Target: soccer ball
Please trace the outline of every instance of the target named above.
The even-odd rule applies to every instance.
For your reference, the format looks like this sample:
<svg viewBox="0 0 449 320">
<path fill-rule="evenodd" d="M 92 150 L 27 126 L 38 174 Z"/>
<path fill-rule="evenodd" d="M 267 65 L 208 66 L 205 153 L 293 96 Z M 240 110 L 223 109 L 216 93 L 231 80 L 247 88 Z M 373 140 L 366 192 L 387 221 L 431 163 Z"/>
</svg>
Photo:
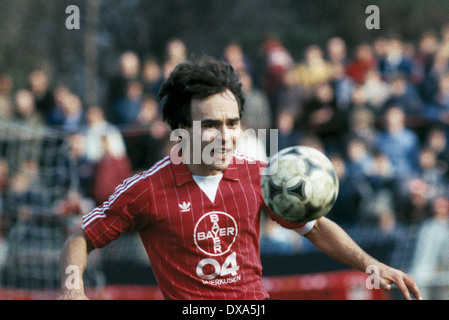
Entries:
<svg viewBox="0 0 449 320">
<path fill-rule="evenodd" d="M 261 185 L 263 197 L 266 204 L 276 216 L 276 220 L 293 224 L 304 223 L 318 218 L 327 214 L 331 209 L 337 199 L 339 188 L 338 178 L 335 170 L 329 159 L 322 153 L 314 148 L 303 146 L 294 146 L 280 151 L 269 160 L 268 164 L 263 173 L 261 180 Z"/>
</svg>

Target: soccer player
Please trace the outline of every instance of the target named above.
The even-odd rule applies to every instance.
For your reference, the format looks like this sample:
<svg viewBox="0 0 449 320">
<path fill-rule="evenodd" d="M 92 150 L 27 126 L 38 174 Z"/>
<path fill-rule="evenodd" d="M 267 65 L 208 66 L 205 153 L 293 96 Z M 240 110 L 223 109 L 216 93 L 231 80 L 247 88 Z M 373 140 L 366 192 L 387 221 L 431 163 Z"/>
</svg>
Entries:
<svg viewBox="0 0 449 320">
<path fill-rule="evenodd" d="M 163 102 L 163 117 L 180 138 L 180 142 L 174 147 L 170 154 L 148 170 L 126 180 L 105 203 L 83 217 L 82 228 L 68 238 L 61 254 L 61 273 L 62 291 L 59 299 L 86 299 L 81 278 L 78 286 L 67 286 L 66 282 L 70 274 L 67 270 L 79 269 L 81 276 L 85 269 L 88 255 L 92 250 L 106 246 L 126 231 L 138 230 L 160 289 L 166 299 L 238 299 L 253 300 L 270 298 L 262 284 L 262 268 L 259 251 L 259 232 L 261 209 L 269 210 L 264 204 L 260 187 L 261 171 L 266 164 L 250 158 L 234 150 L 241 131 L 240 122 L 244 104 L 244 99 L 238 77 L 230 65 L 210 58 L 204 58 L 197 62 L 179 64 L 162 87 L 159 96 Z M 341 228 L 327 218 L 323 217 L 305 224 L 281 224 L 296 231 L 307 238 L 326 254 L 359 270 L 365 272 L 369 266 L 378 268 L 380 286 L 385 290 L 389 290 L 394 282 L 407 300 L 411 298 L 410 291 L 417 300 L 421 298 L 417 285 L 411 277 L 376 260 L 363 251 Z"/>
</svg>

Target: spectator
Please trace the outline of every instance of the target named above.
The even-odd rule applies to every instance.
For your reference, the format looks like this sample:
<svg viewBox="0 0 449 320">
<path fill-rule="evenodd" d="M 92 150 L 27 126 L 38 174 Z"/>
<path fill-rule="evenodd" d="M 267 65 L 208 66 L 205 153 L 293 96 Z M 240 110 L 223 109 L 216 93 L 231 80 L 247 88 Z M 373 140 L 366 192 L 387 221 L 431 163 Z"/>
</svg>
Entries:
<svg viewBox="0 0 449 320">
<path fill-rule="evenodd" d="M 240 79 L 242 83 L 242 89 L 245 96 L 245 107 L 243 115 L 241 120 L 242 124 L 245 128 L 249 128 L 253 129 L 257 132 L 258 129 L 270 129 L 272 121 L 271 116 L 271 107 L 268 98 L 264 92 L 253 86 L 253 81 L 251 76 L 247 73 L 240 73 Z"/>
<path fill-rule="evenodd" d="M 63 115 L 62 128 L 65 132 L 71 134 L 80 131 L 84 125 L 86 120 L 86 115 L 80 97 L 72 93 L 70 93 L 65 97 L 64 102 L 62 106 L 63 110 Z"/>
<path fill-rule="evenodd" d="M 159 113 L 158 103 L 155 97 L 150 95 L 145 95 L 142 101 L 142 105 L 140 109 L 139 113 L 134 124 L 137 128 L 150 130 L 153 135 L 158 138 L 163 138 L 167 134 L 167 130 L 163 130 L 163 128 L 159 128 L 158 126 L 162 120 L 160 112 Z"/>
<path fill-rule="evenodd" d="M 294 62 L 293 58 L 289 52 L 275 36 L 268 35 L 265 39 L 262 45 L 262 52 L 261 52 L 264 63 L 262 75 L 262 83 L 261 87 L 268 96 L 272 107 L 277 106 L 277 100 L 280 88 L 282 87 L 282 80 L 285 73 L 294 66 Z"/>
<path fill-rule="evenodd" d="M 2 194 L 3 195 L 7 188 L 9 179 L 9 165 L 7 161 L 5 159 L 1 158 L 0 159 L 0 194 Z"/>
<path fill-rule="evenodd" d="M 317 86 L 329 82 L 332 76 L 332 71 L 331 66 L 329 62 L 325 60 L 323 52 L 321 48 L 315 45 L 311 45 L 306 49 L 304 62 L 298 65 L 295 69 L 301 85 L 305 88 L 310 90 L 313 92 Z"/>
<path fill-rule="evenodd" d="M 377 63 L 386 59 L 387 53 L 388 39 L 382 36 L 380 36 L 375 39 L 372 45 L 373 52 L 374 56 L 376 59 Z"/>
<path fill-rule="evenodd" d="M 231 42 L 226 45 L 223 51 L 224 60 L 228 62 L 239 74 L 244 73 L 248 73 L 253 79 L 254 75 L 252 65 L 248 58 L 245 54 L 242 47 L 236 42 Z"/>
<path fill-rule="evenodd" d="M 0 220 L 2 219 L 4 212 L 4 200 L 5 194 L 8 188 L 9 178 L 9 166 L 8 162 L 4 159 L 0 157 Z M 0 240 L 2 237 L 1 238 L 2 232 L 0 228 Z"/>
<path fill-rule="evenodd" d="M 185 43 L 181 39 L 177 38 L 172 38 L 174 39 L 169 40 L 166 46 L 166 61 L 167 61 L 173 66 L 175 66 L 186 61 L 187 59 L 187 49 Z"/>
<path fill-rule="evenodd" d="M 385 81 L 381 78 L 380 72 L 376 69 L 372 69 L 367 71 L 365 77 L 365 81 L 360 87 L 363 91 L 364 99 L 364 103 L 370 106 L 376 116 L 380 115 L 383 111 L 384 104 L 390 96 L 391 92 L 391 88 L 390 84 Z"/>
<path fill-rule="evenodd" d="M 46 197 L 42 197 L 45 190 L 40 178 L 38 163 L 33 158 L 28 158 L 20 164 L 19 170 L 11 175 L 9 183 L 9 187 L 6 194 L 5 207 L 7 215 L 6 219 L 11 224 L 7 227 L 11 227 L 17 219 L 28 219 L 33 212 L 31 208 L 35 208 L 39 207 L 44 208 L 49 204 L 45 203 Z"/>
<path fill-rule="evenodd" d="M 168 78 L 169 73 L 171 73 L 178 64 L 187 61 L 187 49 L 185 43 L 181 39 L 177 38 L 173 38 L 167 42 L 165 50 L 165 54 L 166 54 L 163 66 L 164 70 L 163 71 L 164 79 Z"/>
<path fill-rule="evenodd" d="M 427 75 L 421 87 L 422 87 L 421 91 L 425 90 L 424 91 L 425 102 L 430 104 L 431 103 L 437 103 L 441 83 L 440 82 L 441 78 L 445 76 L 449 71 L 449 56 L 443 53 L 443 50 L 439 49 L 434 57 L 433 62 Z"/>
<path fill-rule="evenodd" d="M 386 56 L 379 61 L 378 66 L 382 76 L 385 80 L 390 81 L 395 77 L 399 75 L 403 75 L 409 80 L 414 68 L 413 63 L 405 54 L 404 45 L 403 41 L 398 37 L 394 36 L 387 41 L 386 52 Z"/>
<path fill-rule="evenodd" d="M 419 177 L 428 184 L 430 197 L 434 198 L 445 195 L 449 191 L 447 187 L 448 183 L 447 176 L 446 177 L 447 169 L 447 164 L 445 163 L 441 165 L 437 160 L 437 155 L 435 151 L 430 148 L 423 147 L 420 151 L 419 157 L 420 173 Z"/>
<path fill-rule="evenodd" d="M 64 106 L 70 98 L 73 93 L 65 86 L 61 85 L 56 87 L 54 92 L 55 104 L 54 108 L 50 112 L 47 119 L 47 125 L 62 128 L 65 120 Z"/>
<path fill-rule="evenodd" d="M 36 106 L 34 97 L 32 93 L 28 90 L 24 89 L 20 89 L 15 96 L 15 113 L 14 118 L 19 121 L 20 121 L 26 126 L 32 128 L 43 126 L 44 122 L 40 113 L 36 110 Z"/>
<path fill-rule="evenodd" d="M 373 155 L 374 158 L 373 165 L 367 177 L 370 186 L 372 190 L 371 196 L 366 208 L 363 208 L 366 214 L 368 219 L 377 223 L 383 230 L 393 228 L 396 224 L 398 218 L 396 214 L 397 204 L 396 198 L 398 190 L 396 183 L 395 174 L 393 167 L 387 156 L 380 152 L 376 151 Z"/>
<path fill-rule="evenodd" d="M 352 91 L 351 96 L 351 101 L 349 107 L 348 113 L 349 115 L 357 111 L 358 110 L 367 110 L 371 112 L 375 115 L 377 116 L 378 114 L 376 111 L 369 102 L 367 96 L 367 94 L 366 90 L 364 90 L 363 86 L 359 84 L 360 85 L 355 85 Z"/>
<path fill-rule="evenodd" d="M 337 107 L 340 111 L 344 112 L 348 112 L 351 103 L 352 93 L 354 89 L 354 82 L 351 78 L 347 76 L 345 72 L 345 68 L 343 64 L 332 64 L 332 77 L 330 83 L 335 93 L 335 98 Z"/>
<path fill-rule="evenodd" d="M 347 75 L 351 78 L 357 83 L 364 83 L 366 80 L 367 73 L 377 67 L 377 62 L 375 58 L 370 45 L 365 43 L 364 43 L 357 46 L 355 59 L 349 62 L 346 68 Z"/>
<path fill-rule="evenodd" d="M 8 246 L 7 235 L 5 229 L 5 219 L 1 214 L 0 216 L 0 270 L 3 271 L 4 266 L 7 264 L 8 258 L 9 244 Z"/>
<path fill-rule="evenodd" d="M 433 123 L 441 124 L 445 125 L 449 124 L 449 72 L 441 76 L 438 81 L 438 89 L 436 94 L 432 102 L 425 105 L 423 111 L 425 118 Z"/>
<path fill-rule="evenodd" d="M 157 61 L 153 58 L 147 58 L 144 63 L 142 74 L 143 90 L 146 95 L 157 96 L 163 81 L 162 71 L 160 66 Z"/>
<path fill-rule="evenodd" d="M 114 111 L 115 117 L 115 124 L 121 126 L 125 128 L 136 122 L 139 113 L 141 108 L 143 96 L 143 88 L 141 82 L 137 81 L 132 81 L 128 83 L 126 90 L 125 95 L 116 102 Z"/>
<path fill-rule="evenodd" d="M 432 151 L 436 153 L 438 162 L 440 167 L 445 168 L 447 173 L 449 161 L 449 147 L 447 133 L 442 127 L 434 126 L 436 127 L 431 127 L 427 135 L 424 143 L 424 147 L 431 149 Z"/>
<path fill-rule="evenodd" d="M 130 161 L 125 152 L 118 152 L 112 135 L 104 135 L 101 139 L 102 158 L 97 163 L 94 175 L 93 188 L 93 198 L 97 206 L 106 201 L 114 192 L 115 188 L 132 175 L 132 170 Z"/>
<path fill-rule="evenodd" d="M 432 216 L 424 221 L 419 228 L 416 248 L 411 268 L 411 273 L 420 286 L 422 293 L 424 299 L 442 299 L 446 300 L 449 298 L 448 294 L 449 280 L 447 276 L 449 261 L 447 253 L 447 249 L 449 245 L 449 199 L 446 197 L 439 197 L 432 201 Z"/>
<path fill-rule="evenodd" d="M 449 73 L 446 73 L 440 77 L 439 82 L 438 91 L 436 97 L 436 102 L 446 109 L 448 109 L 449 107 Z M 448 115 L 444 115 L 445 118 Z M 447 122 L 447 120 L 444 121 Z"/>
<path fill-rule="evenodd" d="M 425 102 L 430 102 L 434 94 L 431 87 L 429 87 L 427 81 L 431 73 L 432 66 L 434 62 L 435 56 L 437 54 L 439 45 L 439 41 L 436 35 L 432 32 L 425 32 L 421 37 L 419 41 L 419 46 L 418 51 L 414 57 L 415 71 L 414 77 L 412 82 L 416 85 L 418 90 L 420 94 L 420 98 Z"/>
<path fill-rule="evenodd" d="M 431 202 L 432 200 L 428 183 L 420 178 L 413 178 L 405 183 L 406 191 L 401 193 L 399 198 L 398 219 L 403 225 L 419 224 L 429 217 L 429 213 L 431 212 Z"/>
<path fill-rule="evenodd" d="M 289 112 L 295 120 L 295 122 L 300 123 L 303 116 L 303 111 L 304 103 L 307 98 L 305 90 L 301 87 L 294 71 L 294 69 L 289 69 L 291 70 L 286 71 L 282 78 L 282 86 L 279 91 L 277 105 L 273 107 L 275 110 L 274 114 L 276 115 L 273 119 L 273 126 L 276 127 L 276 123 L 278 115 L 285 111 Z"/>
<path fill-rule="evenodd" d="M 118 72 L 111 80 L 108 87 L 107 92 L 106 104 L 104 112 L 106 119 L 112 123 L 116 123 L 117 119 L 115 112 L 116 108 L 116 104 L 118 101 L 126 96 L 126 92 L 129 82 L 134 81 L 140 81 L 140 62 L 139 58 L 136 53 L 130 51 L 126 51 L 121 55 L 119 59 Z"/>
<path fill-rule="evenodd" d="M 418 93 L 413 85 L 403 76 L 396 76 L 391 80 L 390 84 L 391 90 L 391 94 L 389 98 L 385 101 L 384 109 L 387 109 L 392 106 L 400 106 L 409 119 L 412 115 L 420 115 L 422 111 L 421 108 L 422 104 L 419 97 Z"/>
<path fill-rule="evenodd" d="M 418 156 L 420 145 L 418 137 L 413 131 L 405 127 L 405 115 L 402 109 L 398 107 L 392 107 L 386 111 L 384 117 L 384 130 L 381 131 L 376 142 L 376 147 L 387 156 L 393 165 L 397 178 L 406 180 L 417 175 L 418 171 Z"/>
<path fill-rule="evenodd" d="M 348 227 L 361 222 L 361 207 L 364 203 L 365 190 L 366 182 L 363 178 L 351 176 L 347 169 L 346 163 L 343 157 L 337 153 L 333 153 L 329 157 L 336 171 L 339 181 L 339 195 L 333 207 L 327 216 L 331 219 L 344 227 Z"/>
<path fill-rule="evenodd" d="M 360 140 L 356 138 L 352 138 L 348 141 L 347 148 L 347 170 L 349 176 L 357 181 L 356 185 L 362 201 L 359 211 L 361 222 L 374 224 L 389 229 L 395 226 L 393 186 L 387 171 L 385 173 L 381 170 L 388 170 L 379 166 L 388 164 L 382 162 L 383 159 L 377 158 L 367 150 L 366 145 Z M 388 221 L 389 225 L 382 225 Z"/>
<path fill-rule="evenodd" d="M 299 141 L 302 135 L 300 131 L 296 128 L 295 123 L 295 119 L 293 115 L 287 110 L 283 110 L 277 118 L 278 138 L 278 149 L 281 150 L 288 147 L 294 146 L 299 144 Z"/>
<path fill-rule="evenodd" d="M 340 64 L 344 66 L 346 65 L 348 61 L 347 52 L 347 47 L 345 42 L 343 38 L 339 37 L 332 37 L 332 38 L 328 40 L 326 50 L 327 48 L 327 57 L 329 61 L 332 65 L 340 65 Z"/>
<path fill-rule="evenodd" d="M 374 164 L 374 158 L 369 152 L 366 146 L 363 141 L 355 137 L 351 137 L 347 143 L 346 149 L 347 157 L 347 168 L 349 175 L 356 177 L 364 177 L 368 176 L 372 173 L 372 169 Z"/>
<path fill-rule="evenodd" d="M 106 120 L 101 107 L 97 106 L 90 106 L 87 111 L 87 126 L 82 130 L 86 138 L 86 157 L 88 161 L 95 164 L 103 158 L 104 154 L 104 136 L 108 136 L 108 152 L 113 155 L 123 155 L 126 151 L 125 144 L 121 133 L 118 128 Z"/>
<path fill-rule="evenodd" d="M 441 53 L 445 55 L 445 56 L 449 56 L 449 24 L 446 24 L 442 26 L 440 31 L 441 35 L 441 42 L 440 49 Z"/>
<path fill-rule="evenodd" d="M 145 170 L 151 167 L 155 162 L 161 158 L 165 149 L 165 145 L 167 144 L 169 131 L 167 125 L 162 121 L 157 101 L 153 96 L 147 95 L 143 99 L 141 108 L 136 120 L 132 125 L 124 138 L 126 149 L 134 170 L 135 171 Z"/>
<path fill-rule="evenodd" d="M 68 137 L 69 147 L 69 153 L 70 161 L 73 161 L 74 165 L 76 168 L 76 173 L 78 181 L 76 182 L 77 186 L 76 191 L 82 195 L 88 197 L 92 196 L 93 176 L 94 176 L 95 166 L 92 162 L 88 160 L 87 156 L 86 147 L 86 137 L 81 133 L 74 133 Z"/>
<path fill-rule="evenodd" d="M 53 93 L 49 87 L 49 81 L 48 76 L 46 72 L 42 70 L 35 70 L 30 73 L 28 78 L 31 91 L 34 97 L 36 104 L 36 109 L 41 115 L 45 122 L 48 123 L 48 119 L 51 112 L 55 107 L 55 101 Z"/>
<path fill-rule="evenodd" d="M 325 82 L 316 86 L 314 92 L 313 98 L 304 104 L 304 114 L 302 127 L 310 133 L 315 135 L 319 135 L 321 139 L 330 139 L 334 140 L 340 138 L 340 136 L 346 129 L 347 124 L 345 120 L 344 112 L 337 107 L 335 95 L 333 88 L 329 83 Z"/>
<path fill-rule="evenodd" d="M 13 82 L 11 78 L 8 74 L 0 74 L 0 119 L 8 119 L 12 117 L 14 108 L 11 93 L 12 95 Z"/>
<path fill-rule="evenodd" d="M 375 118 L 373 114 L 369 109 L 355 109 L 353 112 L 349 114 L 349 128 L 346 135 L 344 139 L 347 140 L 354 137 L 362 141 L 369 151 L 371 152 L 375 151 L 375 143 L 377 139 L 379 132 L 375 125 Z"/>
</svg>

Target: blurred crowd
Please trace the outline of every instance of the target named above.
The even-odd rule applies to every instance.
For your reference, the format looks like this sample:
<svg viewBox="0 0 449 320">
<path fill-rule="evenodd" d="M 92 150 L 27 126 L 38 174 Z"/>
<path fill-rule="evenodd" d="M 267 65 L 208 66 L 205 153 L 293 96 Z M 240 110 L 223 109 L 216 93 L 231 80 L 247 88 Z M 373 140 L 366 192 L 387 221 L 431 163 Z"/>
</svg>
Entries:
<svg viewBox="0 0 449 320">
<path fill-rule="evenodd" d="M 448 129 L 449 121 L 449 25 L 436 32 L 424 32 L 417 44 L 408 42 L 397 35 L 383 37 L 349 48 L 344 39 L 338 37 L 330 38 L 324 46 L 311 45 L 304 50 L 303 58 L 295 59 L 279 38 L 267 36 L 261 44 L 258 57 L 249 57 L 238 42 L 227 43 L 220 58 L 229 62 L 240 74 L 246 98 L 246 104 L 242 124 L 243 128 L 264 129 L 277 128 L 279 137 L 278 150 L 295 145 L 309 145 L 324 151 L 333 162 L 340 179 L 339 197 L 328 217 L 345 226 L 373 225 L 389 233 L 400 226 L 423 223 L 428 220 L 447 221 L 449 217 L 448 163 L 449 157 Z M 171 39 L 166 46 L 166 54 L 163 59 L 147 56 L 142 57 L 131 51 L 123 52 L 117 59 L 117 74 L 108 81 L 108 89 L 101 105 L 86 105 L 79 96 L 68 87 L 51 80 L 45 70 L 37 69 L 29 74 L 27 87 L 17 89 L 10 74 L 0 74 L 0 119 L 16 121 L 29 128 L 46 127 L 61 131 L 70 147 L 70 156 L 77 166 L 80 187 L 59 203 L 60 215 L 78 215 L 106 200 L 118 184 L 134 173 L 148 168 L 167 153 L 170 146 L 169 129 L 161 118 L 160 104 L 156 99 L 160 86 L 176 65 L 189 59 L 189 51 L 182 39 Z M 301 249 L 292 246 L 292 234 L 281 231 L 267 218 L 263 223 L 264 247 L 276 246 L 288 253 Z M 8 171 L 8 164 L 0 153 L 0 195 L 4 198 L 10 188 L 20 188 Z M 29 165 L 28 171 L 37 169 Z"/>
</svg>

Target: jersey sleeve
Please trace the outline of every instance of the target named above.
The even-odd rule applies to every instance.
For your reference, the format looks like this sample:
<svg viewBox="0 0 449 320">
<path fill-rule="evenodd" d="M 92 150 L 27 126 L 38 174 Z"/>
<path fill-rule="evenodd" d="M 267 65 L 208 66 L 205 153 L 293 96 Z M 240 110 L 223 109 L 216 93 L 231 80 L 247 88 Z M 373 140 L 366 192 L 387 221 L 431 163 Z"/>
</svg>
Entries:
<svg viewBox="0 0 449 320">
<path fill-rule="evenodd" d="M 276 222 L 283 227 L 287 229 L 295 230 L 297 232 L 302 235 L 304 235 L 312 229 L 315 224 L 316 220 L 312 220 L 307 222 L 301 223 L 296 223 L 285 220 L 281 218 L 273 212 L 270 209 L 264 202 L 263 208 L 271 219 Z"/>
<path fill-rule="evenodd" d="M 150 205 L 148 192 L 147 182 L 139 176 L 135 176 L 126 180 L 116 188 L 114 194 L 110 196 L 108 200 L 88 214 L 83 216 L 82 227 L 88 237 L 96 248 L 101 248 L 120 237 L 124 232 L 140 229 L 149 223 L 149 216 L 147 213 Z"/>
</svg>

